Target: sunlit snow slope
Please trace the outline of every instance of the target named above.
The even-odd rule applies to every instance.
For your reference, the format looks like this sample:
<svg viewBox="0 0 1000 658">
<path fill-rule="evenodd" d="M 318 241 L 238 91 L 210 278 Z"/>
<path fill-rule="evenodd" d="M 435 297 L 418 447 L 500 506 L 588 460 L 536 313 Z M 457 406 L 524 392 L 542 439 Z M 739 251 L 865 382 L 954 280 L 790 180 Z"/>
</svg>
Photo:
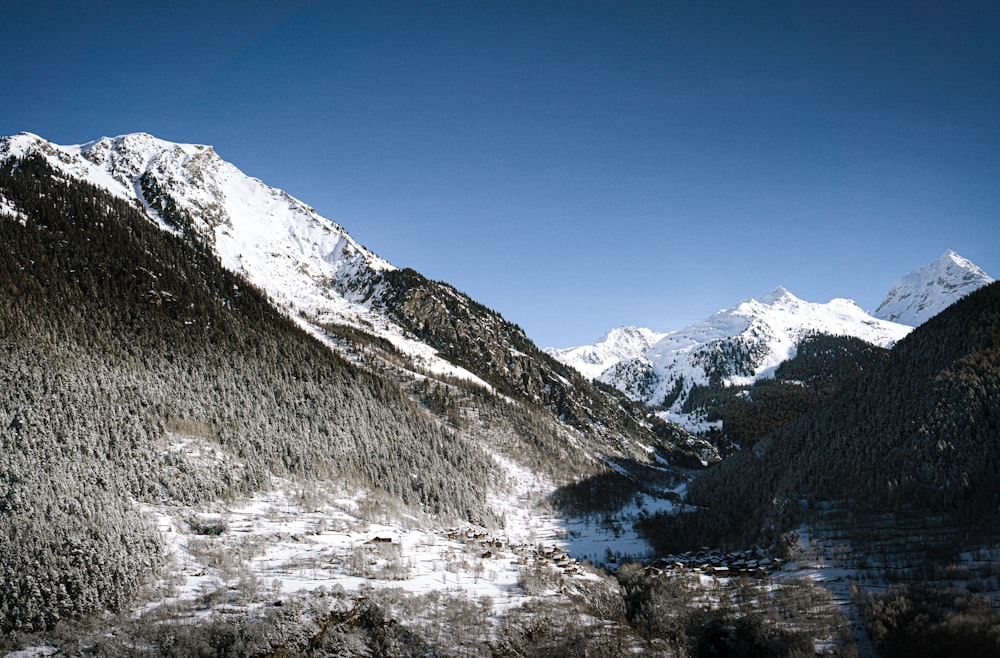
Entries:
<svg viewBox="0 0 1000 658">
<path fill-rule="evenodd" d="M 340 225 L 317 214 L 314 209 L 285 193 L 241 172 L 238 168 L 220 158 L 210 146 L 172 143 L 143 133 L 101 139 L 80 145 L 59 146 L 28 132 L 0 139 L 0 159 L 38 154 L 69 177 L 84 180 L 140 205 L 160 227 L 178 234 L 192 233 L 211 246 L 225 267 L 242 274 L 300 322 L 350 324 L 385 337 L 403 351 L 418 356 L 425 367 L 478 380 L 441 359 L 427 345 L 405 337 L 405 332 L 383 315 L 371 309 L 371 302 L 379 297 L 378 273 L 396 268 L 354 241 Z"/>
<path fill-rule="evenodd" d="M 666 335 L 646 328 L 629 326 L 613 329 L 593 344 L 570 348 L 546 348 L 544 351 L 559 360 L 575 368 L 590 379 L 594 379 L 609 368 L 622 361 L 640 356 Z"/>
<path fill-rule="evenodd" d="M 947 249 L 940 258 L 905 275 L 896 282 L 884 300 L 873 313 L 874 317 L 914 326 L 918 326 L 964 296 L 994 281 L 984 271 L 970 261 Z"/>
<path fill-rule="evenodd" d="M 735 384 L 752 382 L 756 378 L 770 375 L 781 362 L 794 356 L 798 342 L 810 333 L 853 336 L 881 346 L 890 346 L 908 333 L 912 328 L 872 317 L 850 300 L 837 298 L 826 303 L 814 303 L 801 300 L 780 286 L 759 300 L 750 299 L 685 328 L 668 334 L 638 357 L 623 360 L 602 373 L 600 379 L 619 388 L 633 398 L 657 405 L 670 402 L 667 406 L 679 407 L 691 385 L 715 382 Z"/>
</svg>

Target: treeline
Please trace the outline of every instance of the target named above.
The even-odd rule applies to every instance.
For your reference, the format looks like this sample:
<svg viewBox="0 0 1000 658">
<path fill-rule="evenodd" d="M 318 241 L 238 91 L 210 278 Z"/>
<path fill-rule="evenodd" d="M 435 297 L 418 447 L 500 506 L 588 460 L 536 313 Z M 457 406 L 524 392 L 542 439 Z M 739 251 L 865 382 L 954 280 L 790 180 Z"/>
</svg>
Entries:
<svg viewBox="0 0 1000 658">
<path fill-rule="evenodd" d="M 154 227 L 137 208 L 90 185 L 62 180 L 37 156 L 0 165 L 0 193 L 28 219 L 0 216 L 0 435 L 0 617 L 0 631 L 38 628 L 97 609 L 121 607 L 160 559 L 159 544 L 132 501 L 194 503 L 241 495 L 269 486 L 271 476 L 326 480 L 386 492 L 424 511 L 490 524 L 497 520 L 486 503 L 492 482 L 497 482 L 495 462 L 468 438 L 433 421 L 392 382 L 351 366 L 274 310 L 263 293 L 221 267 L 207 248 L 181 240 Z"/>
<path fill-rule="evenodd" d="M 58 647 L 60 655 L 169 657 L 304 656 L 320 657 L 421 656 L 459 657 L 464 656 L 567 658 L 582 656 L 621 657 L 638 655 L 659 657 L 766 656 L 857 656 L 847 623 L 829 593 L 809 580 L 759 580 L 744 578 L 705 583 L 696 575 L 652 576 L 637 564 L 621 567 L 616 578 L 567 578 L 551 567 L 524 568 L 516 587 L 528 595 L 522 605 L 497 609 L 487 600 L 438 591 L 416 594 L 397 589 L 374 589 L 351 595 L 338 587 L 259 603 L 251 613 L 239 606 L 211 606 L 211 614 L 196 614 L 191 608 L 159 609 L 111 618 L 115 631 L 67 623 L 46 634 L 17 633 L 0 637 L 0 652 L 45 645 Z"/>
<path fill-rule="evenodd" d="M 935 514 L 966 529 L 980 539 L 996 535 L 1000 498 L 1000 380 L 1000 284 L 993 284 L 967 296 L 902 339 L 883 360 L 878 357 L 854 382 L 798 420 L 769 435 L 750 450 L 742 451 L 695 479 L 689 488 L 690 501 L 703 508 L 698 512 L 673 518 L 660 517 L 650 523 L 651 536 L 662 545 L 675 548 L 679 536 L 700 544 L 773 542 L 806 512 L 801 501 L 843 500 L 855 514 Z"/>
<path fill-rule="evenodd" d="M 917 655 L 929 658 L 960 656 L 971 658 L 985 658 L 1000 655 L 1000 613 L 994 600 L 955 587 L 939 588 L 923 584 L 910 585 L 896 584 L 883 593 L 867 593 L 862 596 L 861 605 L 870 637 L 883 658 L 903 658 Z"/>
<path fill-rule="evenodd" d="M 759 379 L 749 386 L 727 385 L 718 381 L 692 387 L 681 409 L 686 413 L 700 412 L 708 421 L 722 421 L 723 445 L 733 445 L 748 448 L 769 434 L 794 421 L 857 380 L 859 376 L 886 358 L 888 351 L 857 338 L 816 333 L 804 337 L 797 346 L 796 355 L 777 366 L 773 377 Z"/>
<path fill-rule="evenodd" d="M 425 342 L 436 348 L 443 357 L 476 374 L 502 394 L 540 408 L 589 437 L 597 451 L 633 458 L 643 458 L 644 454 L 636 445 L 660 445 L 664 451 L 670 451 L 679 445 L 662 442 L 662 436 L 651 432 L 643 407 L 634 404 L 619 392 L 609 387 L 598 387 L 571 368 L 538 349 L 521 328 L 445 283 L 428 280 L 411 268 L 384 272 L 378 303 L 387 315 Z"/>
</svg>

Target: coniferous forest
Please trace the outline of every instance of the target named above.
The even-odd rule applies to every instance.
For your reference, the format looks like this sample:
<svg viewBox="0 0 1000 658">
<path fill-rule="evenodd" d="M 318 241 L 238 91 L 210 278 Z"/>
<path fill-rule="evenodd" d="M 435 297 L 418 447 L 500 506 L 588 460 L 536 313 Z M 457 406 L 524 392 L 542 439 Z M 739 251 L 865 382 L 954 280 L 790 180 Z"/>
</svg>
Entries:
<svg viewBox="0 0 1000 658">
<path fill-rule="evenodd" d="M 809 508 L 825 501 L 848 505 L 853 513 L 873 517 L 884 514 L 939 516 L 968 534 L 988 540 L 995 538 L 1000 491 L 998 473 L 1000 466 L 1000 293 L 1000 286 L 993 284 L 971 294 L 915 330 L 885 355 L 866 362 L 840 391 L 757 442 L 752 449 L 739 452 L 692 482 L 689 499 L 702 508 L 693 514 L 661 519 L 650 525 L 652 534 L 672 550 L 685 542 L 735 544 L 772 541 L 795 524 L 810 518 Z"/>
<path fill-rule="evenodd" d="M 29 217 L 26 223 L 5 219 L 0 224 L 4 253 L 0 261 L 0 357 L 3 361 L 0 412 L 0 508 L 5 532 L 0 533 L 0 617 L 6 630 L 44 627 L 61 618 L 106 607 L 119 608 L 158 561 L 158 543 L 129 500 L 189 503 L 248 493 L 265 486 L 270 474 L 341 481 L 386 491 L 408 504 L 475 522 L 491 522 L 487 493 L 495 466 L 482 451 L 459 434 L 425 418 L 396 387 L 347 363 L 299 330 L 270 306 L 264 294 L 222 269 L 212 256 L 156 228 L 134 207 L 88 185 L 55 181 L 44 163 L 31 159 L 5 165 L 0 173 L 0 188 Z M 209 444 L 225 458 L 193 465 L 180 458 L 179 445 L 192 440 Z"/>
</svg>

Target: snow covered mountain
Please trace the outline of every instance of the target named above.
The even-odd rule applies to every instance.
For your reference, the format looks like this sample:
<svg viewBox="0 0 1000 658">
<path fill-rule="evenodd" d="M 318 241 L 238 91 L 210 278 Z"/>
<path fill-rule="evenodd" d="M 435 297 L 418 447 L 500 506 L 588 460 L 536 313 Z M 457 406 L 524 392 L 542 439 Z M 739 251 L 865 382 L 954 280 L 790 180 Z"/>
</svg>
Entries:
<svg viewBox="0 0 1000 658">
<path fill-rule="evenodd" d="M 940 312 L 960 298 L 994 281 L 984 271 L 970 261 L 947 249 L 940 258 L 905 275 L 897 281 L 882 302 L 873 313 L 874 317 L 917 327 Z"/>
<path fill-rule="evenodd" d="M 392 265 L 358 245 L 339 225 L 318 215 L 312 208 L 285 193 L 247 175 L 218 156 L 210 146 L 171 143 L 143 133 L 101 139 L 81 145 L 59 146 L 32 134 L 23 133 L 0 141 L 0 160 L 32 153 L 44 156 L 50 165 L 72 176 L 95 184 L 121 197 L 140 203 L 151 217 L 175 234 L 190 231 L 212 245 L 226 268 L 240 272 L 281 301 L 294 301 L 299 308 L 323 315 L 349 312 L 343 302 L 359 296 L 351 294 L 370 273 L 392 269 Z"/>
<path fill-rule="evenodd" d="M 218 156 L 210 146 L 171 143 L 140 132 L 76 145 L 60 146 L 28 132 L 0 139 L 0 161 L 37 155 L 69 181 L 89 182 L 142 209 L 152 222 L 198 248 L 211 250 L 225 268 L 244 276 L 288 316 L 327 345 L 357 362 L 376 343 L 382 360 L 406 371 L 404 377 L 442 376 L 455 377 L 546 409 L 556 418 L 581 431 L 594 441 L 587 446 L 602 454 L 649 455 L 645 447 L 655 442 L 644 416 L 634 414 L 611 395 L 598 391 L 572 368 L 541 353 L 519 327 L 445 283 L 430 281 L 410 268 L 399 269 L 362 247 L 340 226 L 288 194 L 247 175 Z M 0 210 L 19 217 L 19 209 L 0 196 Z M 621 441 L 623 435 L 637 440 Z"/>
<path fill-rule="evenodd" d="M 86 181 L 141 206 L 155 223 L 174 234 L 191 236 L 210 246 L 226 268 L 239 273 L 267 293 L 277 305 L 315 334 L 317 325 L 333 323 L 357 327 L 390 341 L 398 350 L 416 357 L 429 369 L 480 382 L 478 378 L 439 358 L 435 350 L 409 335 L 397 323 L 371 306 L 379 300 L 381 275 L 397 268 L 360 245 L 338 224 L 319 215 L 314 209 L 284 192 L 247 175 L 217 155 L 212 146 L 172 143 L 141 132 L 75 145 L 59 146 L 28 132 L 0 139 L 0 161 L 36 154 L 70 178 Z"/>
<path fill-rule="evenodd" d="M 647 328 L 639 328 L 632 326 L 625 326 L 611 330 L 593 344 L 570 348 L 546 348 L 544 351 L 562 362 L 575 368 L 588 378 L 594 379 L 609 368 L 624 360 L 632 359 L 642 354 L 667 335 Z"/>
<path fill-rule="evenodd" d="M 592 345 L 563 349 L 548 348 L 547 352 L 585 374 L 615 386 L 634 399 L 678 411 L 692 386 L 713 383 L 746 384 L 771 373 L 781 361 L 793 357 L 799 340 L 810 333 L 852 336 L 880 346 L 890 346 L 911 330 L 967 294 L 994 281 L 977 266 L 948 249 L 939 259 L 900 278 L 874 313 L 868 314 L 851 301 L 837 298 L 823 305 L 802 301 L 780 286 L 759 300 L 748 300 L 678 331 L 663 334 L 647 329 L 616 329 Z M 657 343 L 644 346 L 642 340 L 659 335 Z M 684 422 L 683 418 L 671 414 L 667 417 Z"/>
<path fill-rule="evenodd" d="M 781 362 L 794 356 L 800 339 L 812 333 L 853 336 L 881 346 L 890 346 L 909 333 L 911 327 L 873 318 L 849 299 L 835 299 L 824 304 L 802 301 L 780 286 L 758 300 L 750 299 L 685 328 L 668 334 L 640 356 L 622 361 L 603 372 L 599 379 L 620 389 L 634 399 L 678 410 L 691 386 L 714 383 L 745 384 L 771 373 Z"/>
<path fill-rule="evenodd" d="M 120 170 L 36 139 L 0 140 L 0 454 L 0 648 L 17 649 L 10 638 L 117 610 L 129 615 L 150 603 L 163 611 L 164 632 L 198 616 L 197 599 L 207 594 L 239 624 L 265 605 L 281 611 L 261 634 L 275 633 L 275 644 L 236 652 L 302 655 L 331 612 L 324 593 L 335 588 L 346 612 L 359 609 L 369 585 L 403 588 L 419 601 L 434 591 L 481 611 L 474 646 L 485 648 L 495 619 L 552 586 L 562 594 L 545 597 L 546 610 L 558 599 L 577 606 L 577 582 L 591 595 L 595 582 L 607 582 L 611 595 L 621 588 L 574 563 L 649 552 L 637 528 L 644 513 L 672 508 L 688 477 L 668 472 L 663 445 L 673 432 L 621 399 L 540 352 L 511 324 L 448 287 L 407 270 L 388 269 L 371 274 L 382 297 L 369 303 L 445 352 L 489 377 L 494 390 L 434 373 L 362 328 L 313 325 L 329 346 L 335 335 L 352 361 L 340 357 L 300 329 L 266 292 L 221 265 L 210 238 L 227 238 L 218 226 L 238 225 L 225 205 L 208 206 L 229 190 L 179 183 L 171 196 L 156 192 L 163 180 L 134 173 L 167 154 L 119 153 L 144 164 L 124 175 L 142 194 L 113 177 Z M 613 523 L 587 519 L 569 526 L 569 516 L 603 503 L 605 489 L 587 482 L 615 482 L 615 494 L 628 502 Z M 248 188 L 240 201 L 281 204 L 281 196 L 236 177 Z M 298 622 L 300 606 L 319 598 L 317 624 Z M 537 589 L 520 589 L 534 569 L 545 570 Z M 497 610 L 482 607 L 487 581 L 496 593 Z M 171 643 L 177 654 L 196 654 L 199 642 Z M 351 243 L 330 226 L 328 247 Z M 337 636 L 328 645 L 335 654 L 354 644 Z M 689 461 L 703 458 L 697 443 L 683 450 Z M 374 260 L 357 250 L 362 275 Z M 239 582 L 245 585 L 238 602 L 226 593 Z M 197 149 L 169 149 L 180 157 L 197 156 Z M 133 655 L 137 646 L 131 640 L 116 653 Z M 363 642 L 348 654 L 372 655 Z M 183 211 L 197 200 L 204 206 L 197 214 Z M 304 227 L 276 222 L 274 231 Z M 346 248 L 330 259 L 343 266 Z M 413 653 L 381 648 L 383 655 Z"/>
</svg>

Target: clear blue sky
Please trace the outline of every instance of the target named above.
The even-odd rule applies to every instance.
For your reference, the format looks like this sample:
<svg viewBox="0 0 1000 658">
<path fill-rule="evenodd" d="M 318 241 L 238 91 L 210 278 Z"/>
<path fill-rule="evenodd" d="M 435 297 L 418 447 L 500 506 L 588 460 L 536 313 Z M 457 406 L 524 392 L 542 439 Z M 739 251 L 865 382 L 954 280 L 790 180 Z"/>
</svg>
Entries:
<svg viewBox="0 0 1000 658">
<path fill-rule="evenodd" d="M 591 341 L 622 323 L 674 330 L 748 297 L 758 297 L 780 284 L 810 302 L 845 296 L 872 310 L 897 277 L 953 249 L 1000 278 L 1000 2 L 512 2 L 160 2 L 37 2 L 4 2 L 0 54 L 0 135 L 28 130 L 58 143 L 77 143 L 142 130 L 168 140 L 209 144 L 243 170 L 306 201 L 389 261 L 450 283 L 520 324 L 540 346 L 569 346 Z"/>
</svg>

